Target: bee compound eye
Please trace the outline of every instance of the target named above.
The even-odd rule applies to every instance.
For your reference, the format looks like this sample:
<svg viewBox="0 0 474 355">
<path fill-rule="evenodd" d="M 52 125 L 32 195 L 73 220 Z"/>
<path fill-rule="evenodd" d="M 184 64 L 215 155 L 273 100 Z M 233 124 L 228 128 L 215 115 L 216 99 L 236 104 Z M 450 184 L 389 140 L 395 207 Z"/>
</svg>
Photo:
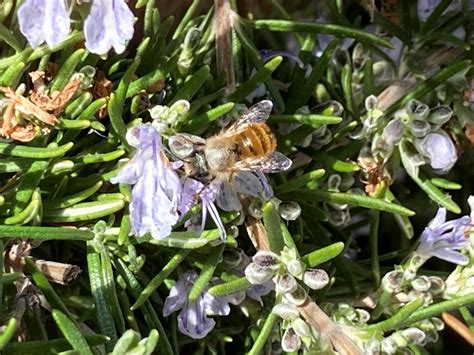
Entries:
<svg viewBox="0 0 474 355">
<path fill-rule="evenodd" d="M 178 134 L 178 135 L 171 136 L 169 139 L 169 147 L 172 153 L 177 157 L 181 159 L 187 158 L 188 157 L 193 153 L 194 149 L 194 144 L 187 137 Z"/>
</svg>

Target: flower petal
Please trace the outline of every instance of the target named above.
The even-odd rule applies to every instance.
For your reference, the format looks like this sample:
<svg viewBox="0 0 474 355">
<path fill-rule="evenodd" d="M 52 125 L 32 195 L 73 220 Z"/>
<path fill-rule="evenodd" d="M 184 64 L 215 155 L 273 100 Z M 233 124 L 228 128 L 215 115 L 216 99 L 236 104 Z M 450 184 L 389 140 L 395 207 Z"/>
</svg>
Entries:
<svg viewBox="0 0 474 355">
<path fill-rule="evenodd" d="M 94 0 L 89 14 L 84 23 L 85 45 L 90 52 L 98 54 L 106 54 L 113 46 L 117 54 L 122 53 L 125 49 L 126 42 L 132 38 L 134 29 L 133 28 L 134 19 L 133 14 L 123 0 Z"/>
<path fill-rule="evenodd" d="M 192 338 L 197 339 L 201 339 L 205 337 L 214 327 L 216 323 L 212 318 L 206 317 L 204 308 L 200 301 L 198 300 L 194 302 L 189 304 L 184 308 L 182 310 L 178 316 L 178 327 L 181 332 L 182 333 Z"/>
<path fill-rule="evenodd" d="M 70 21 L 64 0 L 26 0 L 19 8 L 17 14 L 21 33 L 26 37 L 31 47 L 36 48 L 46 40 L 49 47 L 53 46 L 59 43 L 67 37 L 70 27 Z"/>
</svg>

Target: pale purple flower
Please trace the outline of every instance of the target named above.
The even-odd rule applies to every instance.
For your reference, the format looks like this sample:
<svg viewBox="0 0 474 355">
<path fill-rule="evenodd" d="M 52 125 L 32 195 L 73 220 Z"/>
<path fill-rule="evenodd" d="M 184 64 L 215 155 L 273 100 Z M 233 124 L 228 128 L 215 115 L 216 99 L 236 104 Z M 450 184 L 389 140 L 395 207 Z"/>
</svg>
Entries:
<svg viewBox="0 0 474 355">
<path fill-rule="evenodd" d="M 126 44 L 133 36 L 134 30 L 134 17 L 124 0 L 93 0 L 90 12 L 84 23 L 85 45 L 89 51 L 100 55 L 106 54 L 112 46 L 118 55 L 125 50 Z"/>
<path fill-rule="evenodd" d="M 226 211 L 237 211 L 242 209 L 242 206 L 238 197 L 238 194 L 242 194 L 254 197 L 259 197 L 266 201 L 270 199 L 273 195 L 272 189 L 266 177 L 262 172 L 256 171 L 238 171 L 232 174 L 231 182 L 226 179 L 218 180 L 219 179 L 214 180 L 218 187 L 218 191 L 216 199 L 217 206 Z"/>
<path fill-rule="evenodd" d="M 467 264 L 469 260 L 467 256 L 458 251 L 468 244 L 469 240 L 466 236 L 467 229 L 473 226 L 470 216 L 464 216 L 460 218 L 446 222 L 446 214 L 447 212 L 445 208 L 439 208 L 437 214 L 424 230 L 421 237 L 421 241 L 416 251 L 417 254 L 426 260 L 432 257 L 436 257 L 452 263 L 463 265 Z"/>
<path fill-rule="evenodd" d="M 440 170 L 444 172 L 448 171 L 453 167 L 457 160 L 457 152 L 454 144 L 448 135 L 441 131 L 430 133 L 417 143 L 417 147 L 422 154 L 429 158 L 430 164 L 433 169 Z"/>
<path fill-rule="evenodd" d="M 31 47 L 35 48 L 45 42 L 51 47 L 63 41 L 68 35 L 70 28 L 70 20 L 66 5 L 64 0 L 25 0 L 18 9 L 17 14 L 21 33 L 26 37 Z"/>
<path fill-rule="evenodd" d="M 162 150 L 161 136 L 155 128 L 149 125 L 139 124 L 127 133 L 127 141 L 137 149 L 133 157 L 120 171 L 117 176 L 111 179 L 111 183 L 121 183 L 133 185 L 130 207 L 131 229 L 132 233 L 140 237 L 149 232 L 154 239 L 163 239 L 171 233 L 172 226 L 179 220 L 178 206 L 181 196 L 182 187 L 180 179 L 167 159 Z"/>
<path fill-rule="evenodd" d="M 198 275 L 193 269 L 183 274 L 171 289 L 169 294 L 165 301 L 162 314 L 166 317 L 172 313 L 180 310 L 178 317 L 178 327 L 181 333 L 195 339 L 202 339 L 213 329 L 216 323 L 213 319 L 208 317 L 211 315 L 228 315 L 230 312 L 229 299 L 226 297 L 215 297 L 205 291 L 193 302 L 189 302 L 188 295 Z"/>
<path fill-rule="evenodd" d="M 179 206 L 179 211 L 182 218 L 196 203 L 199 198 L 201 202 L 202 208 L 201 226 L 199 230 L 203 231 L 207 217 L 208 212 L 219 230 L 221 239 L 226 239 L 227 234 L 214 202 L 218 192 L 218 187 L 215 183 L 211 183 L 205 186 L 203 183 L 191 178 L 187 178 L 184 182 L 181 198 Z"/>
</svg>

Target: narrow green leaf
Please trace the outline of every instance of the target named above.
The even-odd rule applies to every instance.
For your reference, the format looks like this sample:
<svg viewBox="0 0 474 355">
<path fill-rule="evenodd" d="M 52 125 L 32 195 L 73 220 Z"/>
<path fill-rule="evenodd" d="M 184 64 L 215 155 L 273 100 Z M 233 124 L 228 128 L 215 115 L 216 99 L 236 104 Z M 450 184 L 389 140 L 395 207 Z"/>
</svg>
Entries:
<svg viewBox="0 0 474 355">
<path fill-rule="evenodd" d="M 162 269 L 148 284 L 143 290 L 135 303 L 131 308 L 133 311 L 139 308 L 163 282 L 184 260 L 188 254 L 189 254 L 190 250 L 181 250 L 173 256 L 170 260 Z"/>
<path fill-rule="evenodd" d="M 96 309 L 97 319 L 101 333 L 109 337 L 110 341 L 106 342 L 106 347 L 107 351 L 112 351 L 114 345 L 118 339 L 113 317 L 105 293 L 102 275 L 102 266 L 99 253 L 95 252 L 91 242 L 88 242 L 87 253 L 87 264 L 91 290 Z"/>
<path fill-rule="evenodd" d="M 233 294 L 247 290 L 252 286 L 249 282 L 244 276 L 235 280 L 213 286 L 208 291 L 210 294 L 216 297 L 220 297 L 229 295 Z"/>
<path fill-rule="evenodd" d="M 248 353 L 248 355 L 259 355 L 262 351 L 269 338 L 273 331 L 273 329 L 278 321 L 278 317 L 275 313 L 270 312 L 266 318 L 262 328 L 255 341 L 251 349 Z"/>
<path fill-rule="evenodd" d="M 205 288 L 209 286 L 209 282 L 213 276 L 215 270 L 217 266 L 221 259 L 224 248 L 224 244 L 213 248 L 210 254 L 206 260 L 205 264 L 201 271 L 201 272 L 194 282 L 192 287 L 189 293 L 188 298 L 189 302 L 193 302 L 197 300 L 200 295 L 201 295 Z"/>
<path fill-rule="evenodd" d="M 279 255 L 283 249 L 285 244 L 282 232 L 280 225 L 281 220 L 275 205 L 272 201 L 269 201 L 264 204 L 262 209 L 263 215 L 263 221 L 267 234 L 270 250 Z"/>
<path fill-rule="evenodd" d="M 312 22 L 306 22 L 282 20 L 267 19 L 263 20 L 246 20 L 240 19 L 243 23 L 251 26 L 257 29 L 267 29 L 272 31 L 285 32 L 323 33 L 326 34 L 331 34 L 337 37 L 346 38 L 353 38 L 363 43 L 369 43 L 383 46 L 389 48 L 393 48 L 390 42 L 387 41 L 378 36 L 365 31 L 341 26 L 333 24 L 324 24 Z"/>
<path fill-rule="evenodd" d="M 344 243 L 338 242 L 327 246 L 304 255 L 301 259 L 308 267 L 312 268 L 324 263 L 334 258 L 340 254 L 344 249 Z"/>
<path fill-rule="evenodd" d="M 75 51 L 60 67 L 50 87 L 50 92 L 61 91 L 66 85 L 69 81 L 75 69 L 82 59 L 86 50 L 81 48 Z"/>
<path fill-rule="evenodd" d="M 85 241 L 92 240 L 94 236 L 93 232 L 71 228 L 53 227 L 20 226 L 12 226 L 0 225 L 0 238 L 16 238 L 50 240 L 64 240 Z"/>
<path fill-rule="evenodd" d="M 229 100 L 236 102 L 243 100 L 247 96 L 260 85 L 268 79 L 271 75 L 278 67 L 281 63 L 283 58 L 280 56 L 278 56 L 273 58 L 256 71 L 257 72 L 244 83 L 238 86 L 236 90 L 233 94 L 229 96 Z"/>
<path fill-rule="evenodd" d="M 45 147 L 47 148 L 31 147 L 22 145 L 18 145 L 11 143 L 0 143 L 0 154 L 11 156 L 21 157 L 25 158 L 42 159 L 52 158 L 55 157 L 59 157 L 63 155 L 72 148 L 74 144 L 71 142 L 58 147 Z"/>
<path fill-rule="evenodd" d="M 173 98 L 169 105 L 171 105 L 179 100 L 191 100 L 196 94 L 205 82 L 207 81 L 210 76 L 210 67 L 206 65 L 203 66 L 193 74 L 188 76 L 188 78 Z"/>
<path fill-rule="evenodd" d="M 360 170 L 360 167 L 356 163 L 352 162 L 345 162 L 338 159 L 322 151 L 317 151 L 312 154 L 314 161 L 322 163 L 326 167 L 331 169 L 337 172 L 355 172 Z"/>
<path fill-rule="evenodd" d="M 269 116 L 268 121 L 270 123 L 300 123 L 309 125 L 312 127 L 316 128 L 322 125 L 329 124 L 338 124 L 342 122 L 342 118 L 335 116 L 329 116 L 313 114 L 306 115 L 302 114 L 298 114 L 278 115 L 274 114 Z"/>
<path fill-rule="evenodd" d="M 13 337 L 15 335 L 18 325 L 16 318 L 10 318 L 8 322 L 0 335 L 0 351 L 5 349 L 5 348 Z"/>
<path fill-rule="evenodd" d="M 322 201 L 328 203 L 347 204 L 394 213 L 398 213 L 404 215 L 411 216 L 416 213 L 402 206 L 394 204 L 375 198 L 369 196 L 349 193 L 331 192 L 320 190 L 306 190 L 300 189 L 298 190 L 294 190 L 290 192 L 281 194 L 279 197 L 283 199 L 287 199 L 307 201 L 315 200 L 318 201 Z"/>
<path fill-rule="evenodd" d="M 57 309 L 53 309 L 52 314 L 53 318 L 63 334 L 68 341 L 70 343 L 74 350 L 78 351 L 79 354 L 84 355 L 91 355 L 93 354 L 89 346 L 80 331 L 74 323 L 65 314 Z"/>
</svg>

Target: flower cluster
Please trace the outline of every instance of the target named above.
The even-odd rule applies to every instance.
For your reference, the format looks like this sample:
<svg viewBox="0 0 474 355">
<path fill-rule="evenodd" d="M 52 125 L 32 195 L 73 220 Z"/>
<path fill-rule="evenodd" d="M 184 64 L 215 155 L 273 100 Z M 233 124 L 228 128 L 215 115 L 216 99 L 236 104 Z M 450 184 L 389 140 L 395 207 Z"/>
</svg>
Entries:
<svg viewBox="0 0 474 355">
<path fill-rule="evenodd" d="M 298 351 L 304 343 L 306 349 L 315 348 L 321 349 L 328 347 L 328 343 L 321 340 L 313 328 L 301 318 L 297 307 L 303 305 L 307 300 L 307 291 L 299 284 L 298 279 L 310 289 L 317 290 L 324 288 L 329 282 L 329 276 L 323 269 L 307 269 L 306 265 L 298 258 L 296 250 L 285 247 L 279 256 L 273 252 L 267 251 L 258 251 L 252 258 L 252 262 L 248 264 L 245 270 L 245 275 L 248 281 L 253 285 L 262 285 L 272 281 L 275 285 L 276 296 L 279 301 L 274 307 L 272 311 L 284 320 L 283 327 L 285 331 L 282 337 L 281 342 L 282 349 L 287 352 Z"/>
<path fill-rule="evenodd" d="M 123 0 L 93 0 L 89 14 L 84 22 L 85 47 L 92 53 L 102 55 L 107 53 L 112 46 L 116 53 L 121 53 L 125 50 L 126 42 L 132 38 L 134 31 L 134 15 Z M 35 49 L 45 41 L 49 47 L 57 45 L 65 39 L 70 32 L 70 24 L 69 11 L 64 0 L 26 0 L 19 8 L 17 13 L 21 32 L 27 39 L 30 45 Z"/>
</svg>

